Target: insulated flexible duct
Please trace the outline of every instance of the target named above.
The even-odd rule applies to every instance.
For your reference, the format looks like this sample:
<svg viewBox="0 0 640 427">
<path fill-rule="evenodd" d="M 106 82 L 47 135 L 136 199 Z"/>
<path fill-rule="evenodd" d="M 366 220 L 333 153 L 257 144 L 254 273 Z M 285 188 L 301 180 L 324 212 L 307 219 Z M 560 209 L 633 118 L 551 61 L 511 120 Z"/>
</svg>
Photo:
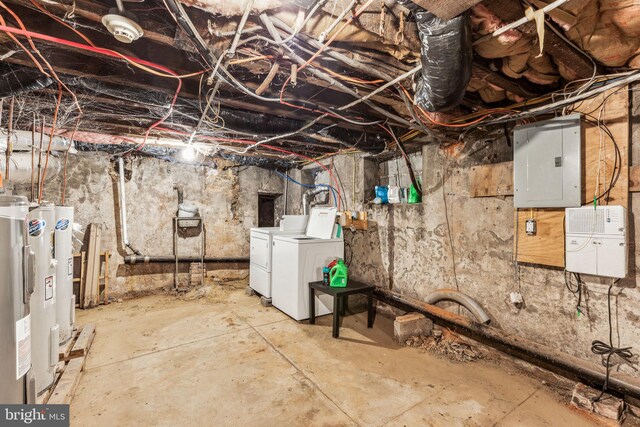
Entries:
<svg viewBox="0 0 640 427">
<path fill-rule="evenodd" d="M 473 55 L 471 23 L 469 12 L 465 12 L 450 20 L 443 20 L 408 0 L 399 0 L 398 2 L 412 11 L 415 17 L 421 43 L 421 56 L 422 72 L 421 76 L 417 81 L 415 99 L 415 103 L 429 112 L 445 111 L 456 107 L 463 99 L 466 87 L 470 80 Z"/>
<path fill-rule="evenodd" d="M 416 89 L 415 102 L 426 110 L 432 112 L 448 110 L 457 106 L 462 100 L 471 77 L 472 52 L 471 24 L 469 14 L 466 12 L 450 20 L 443 20 L 424 10 L 417 10 L 415 13 L 421 44 L 422 77 L 418 81 Z"/>
</svg>

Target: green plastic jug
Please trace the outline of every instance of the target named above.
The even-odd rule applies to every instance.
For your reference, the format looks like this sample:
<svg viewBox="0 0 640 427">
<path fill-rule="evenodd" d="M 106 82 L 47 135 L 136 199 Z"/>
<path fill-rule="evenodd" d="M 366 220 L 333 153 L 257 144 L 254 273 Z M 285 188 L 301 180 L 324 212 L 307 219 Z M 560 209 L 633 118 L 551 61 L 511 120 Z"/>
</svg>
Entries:
<svg viewBox="0 0 640 427">
<path fill-rule="evenodd" d="M 422 199 L 421 195 L 412 183 L 409 189 L 408 202 L 408 203 L 412 204 L 421 203 Z"/>
<path fill-rule="evenodd" d="M 343 259 L 338 259 L 337 263 L 331 269 L 329 274 L 330 280 L 330 287 L 347 287 L 347 271 L 348 271 L 347 267 L 344 263 Z"/>
</svg>

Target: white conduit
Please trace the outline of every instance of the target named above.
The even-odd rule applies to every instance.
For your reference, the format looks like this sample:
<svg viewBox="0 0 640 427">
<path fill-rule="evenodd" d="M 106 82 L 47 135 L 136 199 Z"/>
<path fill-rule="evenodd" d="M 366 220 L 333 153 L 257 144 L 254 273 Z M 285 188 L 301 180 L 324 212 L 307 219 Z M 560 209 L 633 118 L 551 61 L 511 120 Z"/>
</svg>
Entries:
<svg viewBox="0 0 640 427">
<path fill-rule="evenodd" d="M 518 27 L 532 20 L 529 16 L 524 16 L 524 17 L 512 23 L 500 28 L 492 33 L 493 36 L 496 37 L 510 30 Z M 543 14 L 545 14 L 569 1 L 570 0 L 556 0 L 556 1 L 548 5 L 541 9 Z"/>
<path fill-rule="evenodd" d="M 118 157 L 119 181 L 119 191 L 120 213 L 121 231 L 123 247 L 125 251 L 129 245 L 127 226 L 126 201 L 125 190 L 124 163 L 122 157 Z"/>
</svg>

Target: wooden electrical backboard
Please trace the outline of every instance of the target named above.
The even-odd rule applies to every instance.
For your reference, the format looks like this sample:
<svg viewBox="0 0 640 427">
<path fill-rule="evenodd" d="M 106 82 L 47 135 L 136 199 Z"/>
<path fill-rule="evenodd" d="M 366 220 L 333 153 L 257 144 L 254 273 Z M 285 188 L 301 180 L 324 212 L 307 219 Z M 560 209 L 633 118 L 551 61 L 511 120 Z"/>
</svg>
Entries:
<svg viewBox="0 0 640 427">
<path fill-rule="evenodd" d="M 471 197 L 505 196 L 514 194 L 513 186 L 514 182 L 513 173 L 513 162 L 503 162 L 499 163 L 473 166 L 470 171 L 470 189 Z"/>
<path fill-rule="evenodd" d="M 565 247 L 564 230 L 564 209 L 518 209 L 514 223 L 516 227 L 514 237 L 514 255 L 518 262 L 532 263 L 560 267 L 564 267 L 564 251 Z M 583 102 L 576 111 L 586 114 L 590 114 L 592 119 L 597 120 L 603 102 L 606 98 L 600 120 L 608 126 L 616 141 L 621 157 L 619 175 L 611 191 L 609 203 L 628 207 L 629 173 L 628 161 L 630 128 L 629 123 L 629 96 L 628 87 L 618 91 L 610 91 Z M 615 150 L 611 139 L 596 126 L 585 123 L 585 135 L 582 148 L 583 154 L 583 200 L 585 204 L 593 203 L 598 173 L 598 163 L 600 163 L 600 177 L 597 194 L 602 194 L 608 186 L 614 172 Z M 535 236 L 528 236 L 525 232 L 525 221 L 531 217 L 537 221 L 537 232 Z"/>
</svg>

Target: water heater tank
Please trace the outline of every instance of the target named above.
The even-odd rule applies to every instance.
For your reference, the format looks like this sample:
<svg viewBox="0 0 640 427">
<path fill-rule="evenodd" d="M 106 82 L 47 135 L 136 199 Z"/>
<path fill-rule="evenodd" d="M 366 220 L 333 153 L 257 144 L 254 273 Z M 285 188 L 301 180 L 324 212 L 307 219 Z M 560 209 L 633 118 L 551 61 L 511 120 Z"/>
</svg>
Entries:
<svg viewBox="0 0 640 427">
<path fill-rule="evenodd" d="M 14 404 L 35 403 L 35 385 L 31 369 L 31 319 L 29 307 L 29 299 L 33 291 L 34 277 L 33 255 L 28 245 L 26 220 L 28 212 L 28 203 L 26 197 L 8 196 L 0 196 L 0 362 L 0 404 Z"/>
<path fill-rule="evenodd" d="M 53 384 L 55 375 L 55 367 L 58 361 L 59 332 L 56 320 L 56 264 L 54 238 L 55 216 L 55 207 L 51 204 L 43 204 L 31 207 L 28 224 L 29 243 L 35 255 L 35 276 L 34 291 L 30 303 L 32 327 L 32 363 L 36 384 L 36 391 L 39 396 Z"/>
<path fill-rule="evenodd" d="M 58 206 L 55 209 L 56 214 L 55 233 L 55 251 L 57 263 L 56 270 L 56 317 L 59 327 L 60 345 L 67 343 L 71 337 L 73 328 L 75 307 L 75 295 L 73 295 L 73 262 L 72 235 L 74 207 Z"/>
</svg>

